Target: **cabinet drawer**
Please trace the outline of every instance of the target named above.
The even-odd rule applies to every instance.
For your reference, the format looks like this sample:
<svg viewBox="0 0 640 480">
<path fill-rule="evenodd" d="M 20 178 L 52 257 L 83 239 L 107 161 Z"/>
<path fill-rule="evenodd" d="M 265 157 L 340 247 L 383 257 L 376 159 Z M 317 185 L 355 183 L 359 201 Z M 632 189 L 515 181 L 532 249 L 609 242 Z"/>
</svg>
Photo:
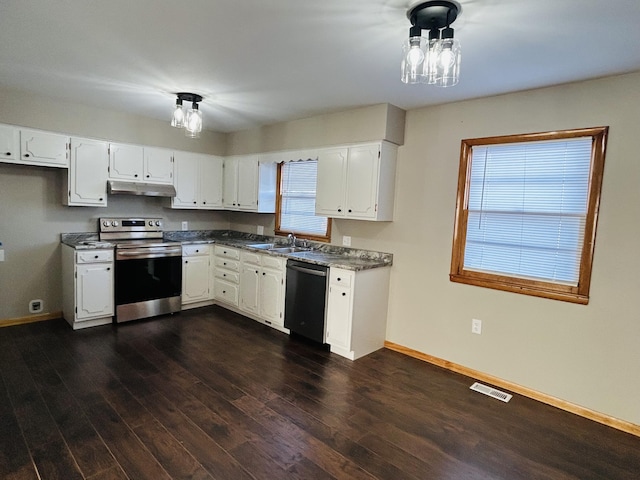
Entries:
<svg viewBox="0 0 640 480">
<path fill-rule="evenodd" d="M 226 270 L 222 269 L 216 269 L 215 272 L 215 277 L 219 279 L 222 279 L 235 284 L 239 284 L 239 273 Z"/>
<path fill-rule="evenodd" d="M 109 262 L 113 261 L 113 250 L 91 250 L 87 251 L 76 251 L 76 263 L 90 263 Z"/>
<path fill-rule="evenodd" d="M 240 262 L 238 261 L 226 258 L 222 258 L 217 256 L 215 258 L 215 265 L 216 269 L 225 269 L 230 270 L 236 272 L 240 272 Z"/>
<path fill-rule="evenodd" d="M 340 286 L 346 288 L 351 288 L 352 283 L 353 279 L 353 272 L 345 270 L 339 269 L 330 269 L 330 285 Z"/>
<path fill-rule="evenodd" d="M 242 251 L 241 254 L 241 259 L 243 263 L 251 264 L 253 265 L 260 266 L 261 264 L 261 259 L 262 255 L 251 252 L 246 251 Z"/>
<path fill-rule="evenodd" d="M 272 256 L 267 254 L 262 256 L 262 267 L 267 268 L 279 270 L 283 270 L 284 266 L 285 260 L 279 257 Z"/>
<path fill-rule="evenodd" d="M 240 258 L 240 252 L 236 249 L 223 246 L 215 246 L 214 254 L 217 256 L 239 260 Z"/>
<path fill-rule="evenodd" d="M 203 244 L 197 245 L 186 245 L 182 247 L 182 255 L 187 257 L 194 256 L 204 256 L 209 255 L 209 245 Z"/>
<path fill-rule="evenodd" d="M 215 299 L 237 306 L 238 304 L 238 286 L 225 281 L 217 280 L 219 281 L 214 282 L 214 295 Z"/>
</svg>

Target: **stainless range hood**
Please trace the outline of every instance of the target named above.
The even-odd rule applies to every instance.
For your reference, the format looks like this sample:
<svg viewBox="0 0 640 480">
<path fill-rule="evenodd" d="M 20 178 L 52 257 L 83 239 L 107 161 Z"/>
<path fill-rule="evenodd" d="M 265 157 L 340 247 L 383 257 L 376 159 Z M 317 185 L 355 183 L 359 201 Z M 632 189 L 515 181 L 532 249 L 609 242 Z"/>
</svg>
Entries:
<svg viewBox="0 0 640 480">
<path fill-rule="evenodd" d="M 108 194 L 150 196 L 169 197 L 173 197 L 177 194 L 174 185 L 164 184 L 158 184 L 142 183 L 122 181 L 112 180 L 107 180 L 107 190 Z"/>
</svg>

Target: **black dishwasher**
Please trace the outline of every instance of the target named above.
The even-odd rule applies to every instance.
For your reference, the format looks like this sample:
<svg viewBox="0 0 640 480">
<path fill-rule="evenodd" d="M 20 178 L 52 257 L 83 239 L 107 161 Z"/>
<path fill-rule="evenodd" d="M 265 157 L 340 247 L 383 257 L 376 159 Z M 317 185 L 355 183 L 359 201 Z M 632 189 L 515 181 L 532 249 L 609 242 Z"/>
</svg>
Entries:
<svg viewBox="0 0 640 480">
<path fill-rule="evenodd" d="M 323 344 L 325 343 L 325 312 L 328 275 L 328 267 L 290 259 L 287 262 L 285 310 L 284 326 L 292 332 Z"/>
</svg>

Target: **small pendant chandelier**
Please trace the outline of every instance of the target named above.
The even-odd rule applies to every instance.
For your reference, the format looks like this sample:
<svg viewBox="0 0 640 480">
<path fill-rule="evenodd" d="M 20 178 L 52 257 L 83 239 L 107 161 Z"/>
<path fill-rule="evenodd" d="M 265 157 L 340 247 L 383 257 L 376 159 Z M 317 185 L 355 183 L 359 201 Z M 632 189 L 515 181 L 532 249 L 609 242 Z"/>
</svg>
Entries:
<svg viewBox="0 0 640 480">
<path fill-rule="evenodd" d="M 444 0 L 434 0 L 421 3 L 408 10 L 407 15 L 412 25 L 410 29 L 409 37 L 403 46 L 403 56 L 401 68 L 401 80 L 407 84 L 424 83 L 443 87 L 454 86 L 459 82 L 460 61 L 461 55 L 459 41 L 454 38 L 454 30 L 450 26 L 456 19 L 461 11 L 460 5 L 455 2 Z M 422 30 L 429 30 L 428 40 L 422 36 Z"/>
<path fill-rule="evenodd" d="M 202 101 L 203 97 L 199 95 L 191 93 L 177 93 L 176 105 L 171 120 L 171 126 L 185 129 L 185 136 L 192 138 L 198 138 L 200 133 L 202 130 L 202 114 L 198 107 L 198 102 Z M 191 108 L 185 112 L 182 101 L 191 102 L 192 104 Z"/>
</svg>

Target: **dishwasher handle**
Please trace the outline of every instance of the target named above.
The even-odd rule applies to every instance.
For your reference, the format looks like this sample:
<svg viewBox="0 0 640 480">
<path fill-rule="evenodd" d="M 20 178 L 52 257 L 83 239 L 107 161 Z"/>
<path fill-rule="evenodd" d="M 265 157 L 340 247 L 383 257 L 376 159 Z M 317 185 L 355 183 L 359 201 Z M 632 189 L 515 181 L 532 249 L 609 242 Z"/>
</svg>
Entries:
<svg viewBox="0 0 640 480">
<path fill-rule="evenodd" d="M 307 268 L 297 265 L 287 265 L 287 268 L 290 269 L 298 271 L 304 273 L 317 276 L 325 277 L 328 275 L 327 274 L 326 270 L 318 270 Z"/>
</svg>

